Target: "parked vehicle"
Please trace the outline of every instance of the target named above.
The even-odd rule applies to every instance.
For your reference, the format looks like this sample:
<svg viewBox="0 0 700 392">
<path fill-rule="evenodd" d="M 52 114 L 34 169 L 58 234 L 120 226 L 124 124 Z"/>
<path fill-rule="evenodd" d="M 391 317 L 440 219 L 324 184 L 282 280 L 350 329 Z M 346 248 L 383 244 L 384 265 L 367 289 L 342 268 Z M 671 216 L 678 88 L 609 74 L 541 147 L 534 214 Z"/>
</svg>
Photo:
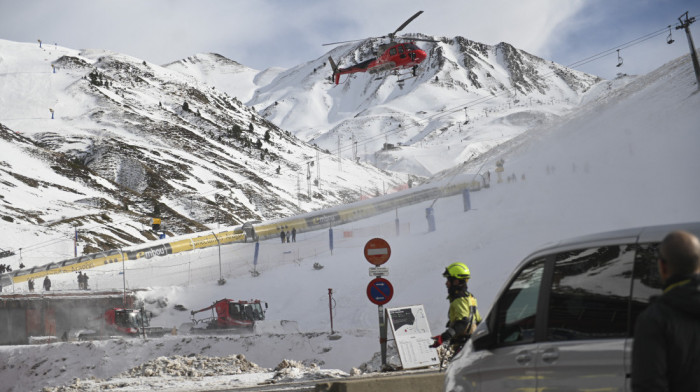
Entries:
<svg viewBox="0 0 700 392">
<path fill-rule="evenodd" d="M 150 327 L 150 313 L 142 309 L 128 309 L 115 307 L 107 309 L 101 317 L 96 320 L 96 324 L 92 330 L 82 330 L 78 335 L 79 340 L 106 338 L 114 335 L 121 336 L 137 337 L 141 336 L 156 337 L 161 337 L 169 331 L 162 327 Z"/>
<path fill-rule="evenodd" d="M 445 383 L 445 391 L 495 391 L 534 390 L 569 391 L 581 390 L 630 391 L 631 356 L 633 329 L 637 316 L 646 308 L 652 296 L 661 294 L 661 283 L 657 269 L 657 245 L 672 230 L 682 229 L 700 236 L 700 222 L 654 226 L 608 232 L 572 239 L 533 253 L 520 263 L 496 298 L 489 314 L 479 326 L 466 346 L 448 366 Z"/>
</svg>

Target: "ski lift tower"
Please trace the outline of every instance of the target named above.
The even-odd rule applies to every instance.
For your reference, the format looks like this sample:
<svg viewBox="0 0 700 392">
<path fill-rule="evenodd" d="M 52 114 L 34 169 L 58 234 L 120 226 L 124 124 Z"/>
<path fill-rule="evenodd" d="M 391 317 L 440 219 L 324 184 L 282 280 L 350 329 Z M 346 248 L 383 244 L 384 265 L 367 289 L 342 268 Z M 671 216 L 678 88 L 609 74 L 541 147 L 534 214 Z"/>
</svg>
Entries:
<svg viewBox="0 0 700 392">
<path fill-rule="evenodd" d="M 680 25 L 675 27 L 677 30 L 684 29 L 686 33 L 690 49 L 690 52 L 694 68 L 694 70 L 698 86 L 698 89 L 700 89 L 700 65 L 693 41 L 691 33 L 689 28 L 690 24 L 695 23 L 695 17 L 688 17 L 688 11 L 687 11 L 678 18 Z M 685 20 L 681 19 L 685 16 Z"/>
</svg>

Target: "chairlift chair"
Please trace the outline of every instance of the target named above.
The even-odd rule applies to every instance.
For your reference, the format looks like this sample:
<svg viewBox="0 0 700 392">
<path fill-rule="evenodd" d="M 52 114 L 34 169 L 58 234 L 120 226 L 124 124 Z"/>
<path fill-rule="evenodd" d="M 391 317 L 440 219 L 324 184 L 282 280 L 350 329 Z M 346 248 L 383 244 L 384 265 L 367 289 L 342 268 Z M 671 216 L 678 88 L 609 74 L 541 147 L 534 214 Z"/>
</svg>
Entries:
<svg viewBox="0 0 700 392">
<path fill-rule="evenodd" d="M 676 41 L 672 38 L 671 25 L 668 26 L 669 30 L 669 33 L 666 40 L 667 42 L 667 44 L 671 44 Z"/>
<path fill-rule="evenodd" d="M 620 55 L 620 49 L 617 49 L 618 59 L 618 64 L 615 66 L 620 67 L 623 63 L 623 59 Z"/>
</svg>

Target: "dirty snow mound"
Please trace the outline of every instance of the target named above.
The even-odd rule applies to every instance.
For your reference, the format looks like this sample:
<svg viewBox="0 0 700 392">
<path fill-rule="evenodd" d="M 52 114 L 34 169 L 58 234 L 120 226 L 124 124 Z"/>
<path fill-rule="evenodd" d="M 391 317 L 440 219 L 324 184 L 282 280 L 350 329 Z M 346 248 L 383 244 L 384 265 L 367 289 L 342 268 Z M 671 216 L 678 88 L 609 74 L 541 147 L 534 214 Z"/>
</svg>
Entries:
<svg viewBox="0 0 700 392">
<path fill-rule="evenodd" d="M 347 373 L 337 370 L 323 370 L 315 363 L 306 364 L 300 361 L 284 359 L 275 369 L 275 374 L 269 382 L 270 383 L 280 383 L 296 381 L 303 379 L 308 380 L 331 378 L 339 378 L 348 376 Z"/>
</svg>

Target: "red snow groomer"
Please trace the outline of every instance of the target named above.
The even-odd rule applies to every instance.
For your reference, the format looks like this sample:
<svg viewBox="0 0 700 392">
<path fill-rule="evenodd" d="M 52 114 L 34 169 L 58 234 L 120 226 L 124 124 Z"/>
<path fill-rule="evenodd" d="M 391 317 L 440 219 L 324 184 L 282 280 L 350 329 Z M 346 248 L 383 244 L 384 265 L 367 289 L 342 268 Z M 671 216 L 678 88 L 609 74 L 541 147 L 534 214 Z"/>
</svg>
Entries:
<svg viewBox="0 0 700 392">
<path fill-rule="evenodd" d="M 137 337 L 141 335 L 153 337 L 161 337 L 168 331 L 162 327 L 150 327 L 150 314 L 143 309 L 110 308 L 105 311 L 102 317 L 98 319 L 98 324 L 95 329 L 81 331 L 77 337 L 81 340 L 88 339 L 103 338 L 115 335 Z"/>
<path fill-rule="evenodd" d="M 203 329 L 199 325 L 206 323 L 205 329 L 222 329 L 226 330 L 253 329 L 256 323 L 265 319 L 265 312 L 267 308 L 267 303 L 259 300 L 252 300 L 246 301 L 242 300 L 222 299 L 205 308 L 191 311 L 192 321 L 194 325 L 193 329 Z M 195 314 L 209 310 L 213 311 L 210 318 L 196 319 Z M 261 307 L 264 302 L 265 310 Z"/>
<path fill-rule="evenodd" d="M 183 324 L 180 329 L 183 333 L 205 334 L 286 334 L 299 332 L 297 322 L 289 320 L 265 320 L 265 314 L 268 307 L 268 303 L 258 300 L 234 300 L 225 298 L 217 301 L 205 308 L 191 311 L 191 323 Z M 211 317 L 196 319 L 195 314 L 211 310 Z"/>
</svg>

